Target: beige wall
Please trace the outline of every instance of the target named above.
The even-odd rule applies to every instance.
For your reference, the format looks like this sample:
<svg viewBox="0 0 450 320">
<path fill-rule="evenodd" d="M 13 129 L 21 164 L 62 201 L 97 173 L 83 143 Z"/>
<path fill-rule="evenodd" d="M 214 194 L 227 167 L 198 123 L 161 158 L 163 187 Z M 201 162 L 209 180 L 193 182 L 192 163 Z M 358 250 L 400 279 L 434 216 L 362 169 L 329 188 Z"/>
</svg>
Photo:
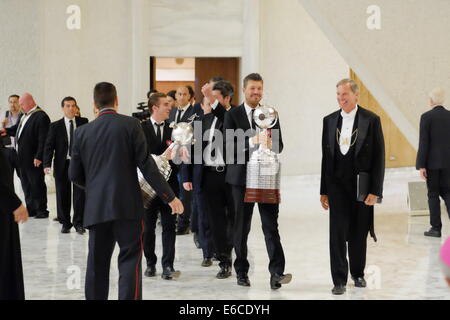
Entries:
<svg viewBox="0 0 450 320">
<path fill-rule="evenodd" d="M 261 23 L 261 73 L 265 80 L 265 100 L 276 107 L 279 111 L 285 148 L 282 154 L 283 168 L 283 175 L 294 175 L 316 173 L 320 172 L 322 121 L 324 116 L 338 109 L 335 97 L 335 84 L 341 79 L 350 75 L 348 66 L 303 8 L 297 0 L 286 0 L 280 1 L 264 0 L 262 4 Z"/>
</svg>

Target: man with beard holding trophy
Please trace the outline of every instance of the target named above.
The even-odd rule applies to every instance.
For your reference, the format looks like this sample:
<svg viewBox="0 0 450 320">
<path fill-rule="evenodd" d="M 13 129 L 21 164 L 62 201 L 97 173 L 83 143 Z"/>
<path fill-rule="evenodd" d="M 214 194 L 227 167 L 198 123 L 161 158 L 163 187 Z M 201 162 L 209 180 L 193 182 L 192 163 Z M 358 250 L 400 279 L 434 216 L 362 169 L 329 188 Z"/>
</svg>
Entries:
<svg viewBox="0 0 450 320">
<path fill-rule="evenodd" d="M 258 203 L 259 210 L 269 258 L 270 285 L 271 289 L 279 289 L 281 285 L 291 282 L 292 274 L 284 274 L 285 258 L 278 230 L 279 190 L 271 190 L 275 197 L 266 197 L 267 193 L 263 190 L 259 190 L 259 195 L 253 188 L 251 194 L 245 194 L 250 191 L 248 187 L 247 164 L 251 157 L 252 153 L 262 145 L 262 150 L 277 153 L 282 152 L 283 146 L 279 121 L 272 127 L 271 137 L 266 130 L 259 132 L 254 116 L 259 108 L 263 93 L 263 79 L 258 73 L 252 73 L 245 77 L 243 85 L 243 92 L 245 96 L 245 102 L 241 105 L 228 111 L 225 116 L 224 127 L 225 131 L 227 167 L 226 172 L 226 182 L 230 184 L 235 213 L 234 230 L 234 245 L 236 256 L 234 266 L 237 276 L 237 284 L 241 286 L 250 286 L 250 281 L 248 277 L 249 263 L 247 257 L 247 241 L 250 230 L 254 204 Z"/>
<path fill-rule="evenodd" d="M 335 295 L 345 294 L 349 265 L 351 275 L 356 287 L 366 287 L 364 272 L 366 260 L 367 238 L 368 232 L 376 240 L 373 221 L 374 204 L 382 199 L 385 162 L 384 141 L 380 118 L 375 114 L 357 105 L 359 97 L 359 88 L 355 81 L 348 79 L 343 79 L 337 85 L 337 100 L 341 109 L 325 117 L 323 124 L 322 149 L 323 156 L 321 177 L 320 200 L 322 207 L 326 210 L 330 209 L 330 254 L 331 270 L 334 286 L 331 292 Z M 347 259 L 347 242 L 348 243 L 349 263 Z"/>
</svg>

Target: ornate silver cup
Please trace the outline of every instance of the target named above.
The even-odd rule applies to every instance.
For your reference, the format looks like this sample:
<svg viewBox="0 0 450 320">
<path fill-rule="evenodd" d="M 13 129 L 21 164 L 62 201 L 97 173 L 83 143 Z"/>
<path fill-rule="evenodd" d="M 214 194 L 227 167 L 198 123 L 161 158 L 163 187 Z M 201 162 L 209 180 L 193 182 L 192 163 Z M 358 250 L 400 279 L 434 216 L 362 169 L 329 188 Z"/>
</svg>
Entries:
<svg viewBox="0 0 450 320">
<path fill-rule="evenodd" d="M 247 166 L 245 202 L 266 203 L 280 203 L 281 199 L 280 194 L 280 179 L 281 165 L 278 154 L 265 147 L 261 144 L 258 150 L 253 152 Z M 278 113 L 273 107 L 263 106 L 258 106 L 253 115 L 256 125 L 264 131 L 266 131 L 276 125 L 278 118 Z"/>
</svg>

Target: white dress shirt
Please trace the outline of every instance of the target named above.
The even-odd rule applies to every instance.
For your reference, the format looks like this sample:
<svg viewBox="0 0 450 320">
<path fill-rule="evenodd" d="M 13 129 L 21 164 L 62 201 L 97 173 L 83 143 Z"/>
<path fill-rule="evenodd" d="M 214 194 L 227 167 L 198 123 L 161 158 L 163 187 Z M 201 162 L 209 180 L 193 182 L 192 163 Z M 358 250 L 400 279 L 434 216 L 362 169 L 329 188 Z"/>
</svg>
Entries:
<svg viewBox="0 0 450 320">
<path fill-rule="evenodd" d="M 214 102 L 214 103 L 211 104 L 211 108 L 214 110 L 215 110 L 219 103 L 220 102 L 216 99 Z M 231 109 L 231 105 L 229 108 L 226 108 L 224 105 L 223 107 L 227 110 L 225 111 L 229 111 Z"/>
<path fill-rule="evenodd" d="M 248 104 L 244 103 L 244 105 L 247 116 L 250 125 L 250 129 L 252 126 L 252 110 L 256 108 L 253 108 L 248 105 Z M 252 148 L 256 145 L 253 144 L 251 137 L 249 140 L 249 147 Z M 257 135 L 260 133 L 259 127 L 255 125 L 256 136 Z"/>
<path fill-rule="evenodd" d="M 358 109 L 357 105 L 350 113 L 346 113 L 343 109 L 341 112 L 342 120 L 342 126 L 340 132 L 339 138 L 339 142 L 340 150 L 343 155 L 347 154 L 350 148 L 351 144 L 355 141 L 356 137 L 356 132 L 354 135 L 353 129 L 355 117 Z"/>
<path fill-rule="evenodd" d="M 25 126 L 33 111 L 34 111 L 39 107 L 37 106 L 36 106 L 30 110 L 23 116 L 21 120 L 21 124 L 19 124 L 20 128 L 19 132 L 17 134 L 17 139 L 19 139 L 21 134 L 22 133 Z"/>
<path fill-rule="evenodd" d="M 70 148 L 70 120 L 72 120 L 73 124 L 74 133 L 76 128 L 76 123 L 75 118 L 71 119 L 64 117 L 64 120 L 66 129 L 68 145 Z M 67 159 L 71 159 L 71 157 L 69 155 L 69 151 L 68 149 L 67 158 Z"/>
<path fill-rule="evenodd" d="M 180 121 L 183 116 L 186 110 L 189 108 L 190 104 L 189 104 L 185 106 L 180 108 L 181 107 L 177 108 L 176 118 L 175 116 L 175 121 L 177 121 L 179 113 L 181 112 Z"/>
<path fill-rule="evenodd" d="M 162 123 L 163 125 L 159 127 L 155 124 L 159 124 L 158 123 L 152 116 L 150 119 L 152 123 L 155 133 L 156 137 L 158 133 L 158 130 L 162 130 L 160 131 L 161 133 L 161 139 L 163 139 L 163 135 L 165 124 L 164 120 Z"/>
<path fill-rule="evenodd" d="M 214 117 L 209 133 L 207 146 L 205 150 L 205 164 L 208 166 L 225 166 L 225 164 L 222 153 L 222 146 L 221 144 L 218 148 L 217 146 L 217 142 L 215 142 L 215 159 L 211 158 L 212 147 L 213 147 L 212 143 L 214 135 L 215 129 L 216 124 L 218 119 L 217 117 Z"/>
</svg>

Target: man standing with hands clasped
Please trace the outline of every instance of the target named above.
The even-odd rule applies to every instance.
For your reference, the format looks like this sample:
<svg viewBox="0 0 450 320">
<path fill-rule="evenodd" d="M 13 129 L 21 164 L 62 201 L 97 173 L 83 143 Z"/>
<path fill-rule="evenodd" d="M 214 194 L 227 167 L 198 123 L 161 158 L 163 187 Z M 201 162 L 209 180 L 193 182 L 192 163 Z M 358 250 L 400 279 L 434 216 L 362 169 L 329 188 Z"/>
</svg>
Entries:
<svg viewBox="0 0 450 320">
<path fill-rule="evenodd" d="M 369 230 L 372 237 L 376 240 L 373 221 L 374 205 L 382 197 L 385 163 L 384 140 L 380 120 L 377 115 L 357 105 L 359 97 L 359 87 L 353 80 L 343 79 L 337 85 L 337 100 L 341 109 L 325 117 L 323 123 L 322 148 L 322 170 L 321 175 L 320 200 L 322 207 L 326 210 L 330 209 L 330 254 L 331 270 L 334 286 L 332 293 L 338 295 L 345 293 L 349 266 L 351 275 L 356 287 L 366 287 L 364 272 L 366 260 L 367 238 Z M 368 193 L 358 202 L 358 177 L 363 175 L 368 176 L 366 180 Z M 347 259 L 347 243 L 348 241 L 349 263 Z"/>
</svg>

